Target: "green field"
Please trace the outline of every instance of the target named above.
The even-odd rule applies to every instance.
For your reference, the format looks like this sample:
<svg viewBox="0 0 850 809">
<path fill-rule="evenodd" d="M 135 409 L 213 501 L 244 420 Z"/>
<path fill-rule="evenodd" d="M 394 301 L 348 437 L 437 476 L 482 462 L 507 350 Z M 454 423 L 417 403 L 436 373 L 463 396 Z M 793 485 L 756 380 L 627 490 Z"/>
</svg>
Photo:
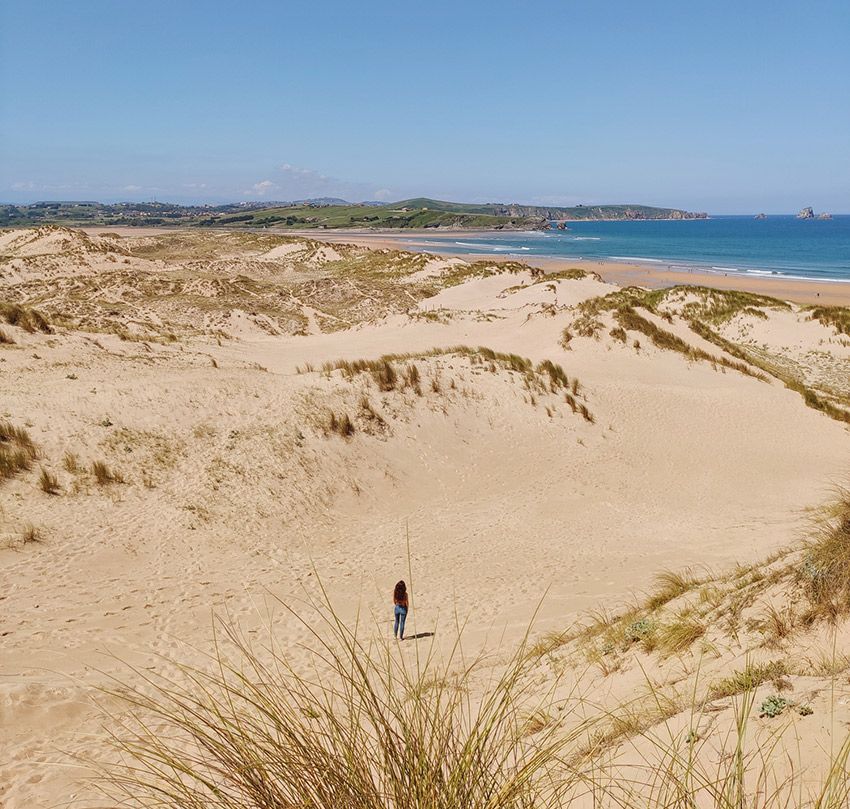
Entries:
<svg viewBox="0 0 850 809">
<path fill-rule="evenodd" d="M 566 208 L 553 208 L 502 203 L 468 204 L 421 198 L 415 198 L 387 204 L 325 204 L 324 200 L 294 204 L 276 203 L 231 204 L 216 206 L 186 206 L 162 202 L 105 204 L 96 202 L 46 202 L 27 205 L 0 205 L 0 227 L 21 227 L 48 224 L 79 226 L 158 226 L 260 228 L 291 229 L 334 229 L 357 228 L 393 229 L 463 228 L 474 229 L 546 229 L 549 221 L 591 219 L 614 220 L 674 218 L 679 219 L 704 217 L 677 209 L 632 205 L 577 206 Z"/>
</svg>

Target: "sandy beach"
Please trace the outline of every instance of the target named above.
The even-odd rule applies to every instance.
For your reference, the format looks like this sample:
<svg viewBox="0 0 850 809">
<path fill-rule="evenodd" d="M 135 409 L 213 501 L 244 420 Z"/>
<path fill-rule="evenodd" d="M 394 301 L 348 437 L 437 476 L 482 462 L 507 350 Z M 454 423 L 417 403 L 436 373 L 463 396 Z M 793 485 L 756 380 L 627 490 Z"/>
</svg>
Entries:
<svg viewBox="0 0 850 809">
<path fill-rule="evenodd" d="M 498 259 L 416 255 L 388 236 L 125 230 L 109 236 L 60 228 L 0 232 L 0 298 L 43 313 L 44 323 L 8 308 L 0 348 L 4 419 L 30 436 L 33 460 L 0 482 L 0 636 L 0 803 L 7 809 L 91 805 L 92 793 L 78 756 L 110 757 L 99 697 L 112 678 L 139 686 L 139 671 L 173 672 L 169 657 L 203 666 L 212 641 L 212 615 L 229 615 L 254 638 L 271 632 L 297 665 L 309 636 L 272 598 L 298 606 L 323 581 L 342 617 L 379 642 L 391 637 L 391 591 L 398 578 L 411 579 L 415 602 L 409 630 L 436 634 L 401 648 L 410 656 L 419 642 L 450 650 L 457 639 L 456 615 L 469 618 L 464 643 L 495 666 L 523 636 L 536 610 L 535 637 L 571 631 L 592 609 L 611 610 L 643 599 L 662 570 L 698 570 L 705 583 L 677 592 L 659 624 L 689 607 L 700 639 L 673 652 L 589 652 L 596 640 L 558 646 L 532 673 L 542 688 L 558 672 L 567 679 L 559 698 L 584 688 L 611 710 L 638 692 L 647 675 L 679 700 L 697 675 L 709 683 L 754 657 L 783 655 L 789 682 L 816 712 L 807 724 L 793 723 L 808 773 L 820 773 L 829 732 L 830 679 L 814 672 L 811 662 L 830 641 L 816 624 L 782 647 L 764 647 L 756 618 L 769 600 L 782 601 L 786 579 L 770 579 L 770 557 L 806 537 L 810 517 L 847 473 L 850 432 L 838 415 L 850 400 L 850 339 L 796 304 L 849 302 L 848 286 L 686 275 L 676 282 L 767 293 L 792 303 L 772 305 L 712 301 L 709 292 L 670 295 L 652 311 L 636 303 L 631 321 L 607 304 L 623 285 L 669 286 L 670 274 L 627 265 L 568 263 L 597 272 L 547 279 L 561 264 L 505 268 Z M 774 589 L 754 591 L 732 633 L 721 620 L 744 569 L 760 571 Z M 706 737 L 733 726 L 730 700 L 714 705 Z M 345 364 L 395 354 L 390 372 Z M 628 741 L 614 739 L 609 754 L 629 755 Z M 838 722 L 850 721 L 846 699 L 836 706 Z M 657 722 L 685 722 L 682 707 Z M 690 329 L 694 318 L 706 323 L 707 337 Z M 808 407 L 801 389 L 829 407 Z M 110 696 L 106 706 L 120 715 L 125 708 Z"/>
<path fill-rule="evenodd" d="M 676 285 L 699 285 L 723 289 L 737 289 L 794 301 L 798 303 L 843 306 L 850 306 L 850 283 L 755 277 L 743 274 L 700 271 L 697 267 L 689 271 L 673 269 L 672 265 L 607 261 L 588 259 L 532 258 L 486 254 L 459 253 L 452 249 L 452 242 L 463 235 L 465 231 L 458 231 L 450 235 L 432 231 L 406 231 L 402 233 L 355 231 L 343 232 L 301 231 L 300 235 L 329 242 L 358 244 L 380 248 L 426 250 L 440 255 L 491 261 L 508 261 L 519 260 L 550 272 L 555 272 L 574 267 L 596 271 L 605 280 L 622 286 L 637 285 L 653 288 L 660 288 Z M 445 250 L 434 245 L 442 238 L 446 239 Z M 487 232 L 478 232 L 480 236 L 487 236 Z"/>
</svg>

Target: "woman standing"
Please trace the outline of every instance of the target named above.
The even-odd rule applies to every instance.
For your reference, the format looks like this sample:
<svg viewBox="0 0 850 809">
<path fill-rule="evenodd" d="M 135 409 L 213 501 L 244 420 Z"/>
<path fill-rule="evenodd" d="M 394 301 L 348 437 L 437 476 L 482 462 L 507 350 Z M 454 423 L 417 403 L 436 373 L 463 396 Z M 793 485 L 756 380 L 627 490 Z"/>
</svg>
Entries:
<svg viewBox="0 0 850 809">
<path fill-rule="evenodd" d="M 394 637 L 404 640 L 404 633 L 405 625 L 408 609 L 408 596 L 405 582 L 402 580 L 395 585 L 393 597 L 394 605 Z"/>
</svg>

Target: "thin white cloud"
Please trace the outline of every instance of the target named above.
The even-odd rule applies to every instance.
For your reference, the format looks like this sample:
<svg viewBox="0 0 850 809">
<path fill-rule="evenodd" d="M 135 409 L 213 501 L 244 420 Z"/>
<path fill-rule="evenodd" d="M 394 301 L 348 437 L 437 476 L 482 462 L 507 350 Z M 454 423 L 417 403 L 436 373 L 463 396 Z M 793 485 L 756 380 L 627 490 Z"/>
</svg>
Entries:
<svg viewBox="0 0 850 809">
<path fill-rule="evenodd" d="M 277 187 L 275 183 L 270 180 L 266 179 L 252 185 L 251 188 L 242 193 L 246 196 L 251 196 L 264 197 L 271 191 Z"/>
<path fill-rule="evenodd" d="M 288 163 L 281 163 L 272 179 L 266 179 L 255 183 L 242 194 L 248 197 L 268 197 L 273 193 L 276 199 L 289 201 L 322 197 L 339 198 L 354 202 L 372 199 L 386 199 L 392 197 L 392 192 L 385 188 L 374 191 L 375 185 L 371 183 L 344 180 L 326 175 L 313 169 L 301 167 Z"/>
</svg>

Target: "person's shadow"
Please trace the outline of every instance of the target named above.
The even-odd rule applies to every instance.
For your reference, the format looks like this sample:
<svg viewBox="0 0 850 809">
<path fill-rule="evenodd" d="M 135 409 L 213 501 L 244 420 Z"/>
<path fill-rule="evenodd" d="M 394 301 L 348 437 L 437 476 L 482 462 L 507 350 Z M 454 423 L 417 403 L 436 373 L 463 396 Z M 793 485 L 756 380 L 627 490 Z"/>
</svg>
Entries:
<svg viewBox="0 0 850 809">
<path fill-rule="evenodd" d="M 433 637 L 435 633 L 433 632 L 421 632 L 419 633 L 405 636 L 404 640 L 414 640 L 426 638 Z"/>
</svg>

